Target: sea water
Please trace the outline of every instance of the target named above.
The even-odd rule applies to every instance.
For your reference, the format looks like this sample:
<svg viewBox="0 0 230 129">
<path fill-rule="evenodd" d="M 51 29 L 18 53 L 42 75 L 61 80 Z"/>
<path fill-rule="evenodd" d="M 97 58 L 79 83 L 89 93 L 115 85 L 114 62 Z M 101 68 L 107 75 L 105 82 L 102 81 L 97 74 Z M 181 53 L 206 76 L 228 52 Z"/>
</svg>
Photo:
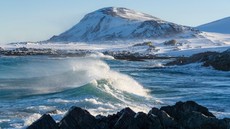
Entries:
<svg viewBox="0 0 230 129">
<path fill-rule="evenodd" d="M 151 60 L 139 62 L 115 60 L 111 60 L 111 58 L 101 59 L 96 56 L 84 57 L 75 57 L 67 58 L 43 56 L 27 56 L 15 57 L 0 57 L 0 128 L 25 128 L 45 113 L 50 113 L 55 120 L 59 121 L 71 106 L 78 106 L 83 108 L 89 110 L 91 114 L 96 115 L 100 114 L 105 115 L 115 113 L 125 107 L 130 107 L 135 111 L 140 111 L 147 112 L 153 107 L 159 107 L 174 104 L 178 101 L 182 101 L 193 100 L 207 107 L 216 115 L 220 118 L 225 117 L 230 117 L 230 72 L 224 72 L 202 67 L 201 64 L 194 64 L 190 65 L 165 67 L 163 64 L 169 60 Z"/>
</svg>

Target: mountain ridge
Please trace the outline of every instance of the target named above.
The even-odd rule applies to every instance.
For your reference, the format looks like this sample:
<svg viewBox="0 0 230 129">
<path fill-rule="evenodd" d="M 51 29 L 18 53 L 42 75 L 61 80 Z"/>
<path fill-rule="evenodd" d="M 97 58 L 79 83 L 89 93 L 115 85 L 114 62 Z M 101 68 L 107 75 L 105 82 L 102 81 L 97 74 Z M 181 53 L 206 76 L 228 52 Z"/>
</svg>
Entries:
<svg viewBox="0 0 230 129">
<path fill-rule="evenodd" d="M 179 34 L 187 33 L 191 33 L 191 37 L 199 31 L 191 27 L 179 25 L 174 23 L 165 21 L 145 13 L 137 12 L 133 10 L 121 7 L 106 7 L 108 8 L 103 8 L 90 13 L 86 15 L 81 19 L 79 23 L 73 26 L 72 28 L 57 36 L 54 36 L 47 41 L 56 42 L 61 42 L 66 41 L 73 42 L 84 41 L 88 42 L 93 41 L 106 41 L 117 40 L 140 39 L 147 39 L 173 36 Z"/>
<path fill-rule="evenodd" d="M 210 22 L 199 26 L 197 26 L 197 28 L 203 31 L 212 32 L 227 34 L 230 34 L 230 17 L 226 17 L 224 18 Z"/>
</svg>

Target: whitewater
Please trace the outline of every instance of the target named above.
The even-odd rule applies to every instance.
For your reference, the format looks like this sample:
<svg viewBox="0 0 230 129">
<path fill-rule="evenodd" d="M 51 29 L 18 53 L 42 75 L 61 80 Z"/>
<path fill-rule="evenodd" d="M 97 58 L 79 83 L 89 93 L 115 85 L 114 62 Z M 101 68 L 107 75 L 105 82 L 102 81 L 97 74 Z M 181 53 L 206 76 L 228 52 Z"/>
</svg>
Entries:
<svg viewBox="0 0 230 129">
<path fill-rule="evenodd" d="M 0 59 L 0 128 L 25 128 L 45 113 L 50 113 L 55 120 L 59 121 L 71 106 L 78 106 L 88 110 L 94 115 L 102 114 L 103 115 L 114 113 L 125 107 L 129 107 L 136 111 L 141 111 L 146 112 L 152 107 L 159 107 L 163 105 L 173 104 L 177 101 L 194 100 L 209 108 L 213 113 L 219 117 L 230 117 L 230 105 L 229 101 L 230 95 L 230 73 L 213 70 L 212 68 L 203 68 L 200 64 L 196 64 L 183 66 L 164 67 L 162 64 L 168 60 L 152 60 L 141 62 L 115 60 L 111 57 L 105 57 L 93 55 L 86 57 L 68 57 L 63 58 L 59 57 L 42 56 L 2 57 Z"/>
</svg>

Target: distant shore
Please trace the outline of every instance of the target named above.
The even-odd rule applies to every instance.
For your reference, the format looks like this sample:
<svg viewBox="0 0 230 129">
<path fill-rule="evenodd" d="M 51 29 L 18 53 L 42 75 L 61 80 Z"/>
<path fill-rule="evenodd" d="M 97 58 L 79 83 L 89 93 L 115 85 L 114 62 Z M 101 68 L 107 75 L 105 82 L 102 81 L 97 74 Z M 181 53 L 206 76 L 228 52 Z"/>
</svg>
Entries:
<svg viewBox="0 0 230 129">
<path fill-rule="evenodd" d="M 202 67 L 203 66 L 207 67 L 212 66 L 214 69 L 224 71 L 230 71 L 230 49 L 225 50 L 227 51 L 221 52 L 214 52 L 210 51 L 198 53 L 193 55 L 189 57 L 185 57 L 177 56 L 179 57 L 164 56 L 160 56 L 153 54 L 145 54 L 136 52 L 122 51 L 105 51 L 101 52 L 102 56 L 100 55 L 102 57 L 110 56 L 115 59 L 133 61 L 141 61 L 155 59 L 174 59 L 174 61 L 171 61 L 165 64 L 165 66 L 180 65 L 184 65 L 194 63 L 203 63 Z M 0 55 L 7 56 L 25 56 L 38 55 L 42 55 L 58 57 L 84 57 L 89 56 L 93 54 L 97 54 L 99 53 L 95 51 L 85 50 L 78 49 L 80 50 L 59 50 L 47 48 L 40 49 L 36 48 L 30 48 L 22 47 L 8 50 L 4 50 L 4 49 L 0 47 Z"/>
</svg>

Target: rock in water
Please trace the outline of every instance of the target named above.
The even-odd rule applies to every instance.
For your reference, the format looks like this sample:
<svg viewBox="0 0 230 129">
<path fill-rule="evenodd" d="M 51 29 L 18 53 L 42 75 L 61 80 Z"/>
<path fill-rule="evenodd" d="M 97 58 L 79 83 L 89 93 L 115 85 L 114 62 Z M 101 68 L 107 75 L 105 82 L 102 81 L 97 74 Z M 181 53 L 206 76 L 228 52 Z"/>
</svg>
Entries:
<svg viewBox="0 0 230 129">
<path fill-rule="evenodd" d="M 87 111 L 78 107 L 71 107 L 69 111 L 67 113 L 62 120 L 61 120 L 59 125 L 60 129 L 95 129 L 96 121 L 95 117 L 93 116 Z"/>
<path fill-rule="evenodd" d="M 195 54 L 189 57 L 183 57 L 179 58 L 174 61 L 170 62 L 164 65 L 184 65 L 192 63 L 203 62 L 203 66 L 207 66 L 205 67 L 212 66 L 214 69 L 219 70 L 226 71 L 230 71 L 230 49 L 227 50 L 221 53 L 215 52 L 206 52 Z"/>
<path fill-rule="evenodd" d="M 59 129 L 58 126 L 51 116 L 48 114 L 44 114 L 43 116 L 36 121 L 31 125 L 28 127 L 26 128 L 29 129 Z"/>
<path fill-rule="evenodd" d="M 204 66 L 212 66 L 214 69 L 226 71 L 230 71 L 230 49 L 227 50 L 219 54 L 217 54 L 213 56 L 212 56 L 207 60 L 204 62 Z"/>
</svg>

